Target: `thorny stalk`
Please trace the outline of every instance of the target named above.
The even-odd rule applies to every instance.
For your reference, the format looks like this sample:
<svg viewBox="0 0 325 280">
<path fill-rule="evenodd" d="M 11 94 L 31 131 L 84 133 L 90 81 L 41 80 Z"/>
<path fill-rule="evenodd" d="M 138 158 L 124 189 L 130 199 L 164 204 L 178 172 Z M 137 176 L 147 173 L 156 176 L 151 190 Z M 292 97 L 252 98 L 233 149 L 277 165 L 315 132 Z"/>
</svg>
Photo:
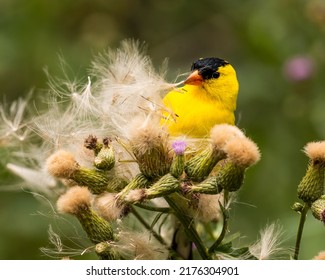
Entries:
<svg viewBox="0 0 325 280">
<path fill-rule="evenodd" d="M 300 214 L 300 220 L 297 234 L 295 247 L 294 256 L 293 258 L 296 260 L 298 260 L 299 255 L 300 247 L 303 231 L 306 218 L 308 210 L 309 210 L 309 206 L 306 204 L 305 204 Z"/>
<path fill-rule="evenodd" d="M 228 190 L 224 190 L 224 194 L 223 199 L 224 197 L 223 204 L 224 205 L 222 205 L 219 200 L 219 204 L 223 217 L 223 223 L 222 230 L 219 236 L 215 242 L 213 243 L 209 249 L 209 253 L 213 253 L 216 250 L 223 240 L 227 232 L 228 228 L 228 223 L 229 215 L 227 207 L 229 196 L 229 192 Z"/>
<path fill-rule="evenodd" d="M 211 259 L 211 257 L 208 253 L 207 249 L 204 245 L 202 240 L 199 235 L 197 231 L 194 227 L 194 223 L 193 218 L 188 215 L 187 210 L 182 203 L 179 203 L 184 199 L 177 194 L 178 193 L 174 193 L 167 196 L 166 195 L 165 199 L 170 206 L 174 211 L 174 214 L 178 219 L 183 226 L 186 233 L 188 237 L 195 245 L 202 259 L 207 260 L 207 259 Z"/>
</svg>

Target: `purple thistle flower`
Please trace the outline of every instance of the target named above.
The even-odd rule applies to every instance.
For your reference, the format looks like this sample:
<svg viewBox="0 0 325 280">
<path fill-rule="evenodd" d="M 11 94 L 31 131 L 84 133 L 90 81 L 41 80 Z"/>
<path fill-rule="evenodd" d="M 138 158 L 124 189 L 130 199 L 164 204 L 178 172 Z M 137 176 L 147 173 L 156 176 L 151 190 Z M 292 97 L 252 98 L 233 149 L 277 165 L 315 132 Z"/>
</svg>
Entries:
<svg viewBox="0 0 325 280">
<path fill-rule="evenodd" d="M 288 59 L 284 66 L 284 73 L 288 80 L 295 82 L 298 82 L 303 81 L 309 79 L 313 76 L 314 72 L 314 62 L 309 57 L 303 56 L 299 56 Z"/>
<path fill-rule="evenodd" d="M 172 143 L 172 147 L 176 155 L 183 155 L 185 151 L 185 149 L 187 145 L 185 141 L 179 140 L 177 140 Z"/>
</svg>

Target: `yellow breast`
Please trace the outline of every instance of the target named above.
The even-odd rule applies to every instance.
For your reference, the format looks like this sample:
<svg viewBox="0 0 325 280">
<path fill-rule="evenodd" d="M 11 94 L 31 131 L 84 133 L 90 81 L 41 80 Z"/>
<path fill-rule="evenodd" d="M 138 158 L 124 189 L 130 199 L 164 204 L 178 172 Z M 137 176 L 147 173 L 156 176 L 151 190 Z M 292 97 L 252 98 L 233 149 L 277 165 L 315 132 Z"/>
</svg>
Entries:
<svg viewBox="0 0 325 280">
<path fill-rule="evenodd" d="M 233 125 L 235 121 L 234 112 L 235 106 L 229 106 L 225 100 L 221 100 L 217 98 L 212 98 L 206 93 L 205 88 L 187 85 L 182 88 L 168 93 L 163 101 L 165 106 L 174 112 L 174 118 L 167 113 L 165 115 L 166 119 L 163 121 L 168 127 L 170 134 L 174 136 L 183 135 L 194 137 L 205 137 L 209 134 L 212 127 L 217 124 L 225 123 Z"/>
</svg>

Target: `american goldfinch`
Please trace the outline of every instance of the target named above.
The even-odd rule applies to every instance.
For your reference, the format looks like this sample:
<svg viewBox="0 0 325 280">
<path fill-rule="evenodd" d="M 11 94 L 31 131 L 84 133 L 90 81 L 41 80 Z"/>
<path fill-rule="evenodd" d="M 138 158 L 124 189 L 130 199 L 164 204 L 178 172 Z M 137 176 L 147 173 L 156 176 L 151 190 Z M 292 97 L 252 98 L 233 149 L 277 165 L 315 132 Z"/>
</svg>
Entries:
<svg viewBox="0 0 325 280">
<path fill-rule="evenodd" d="M 224 123 L 234 125 L 236 120 L 234 114 L 236 107 L 236 103 L 239 86 L 234 68 L 226 61 L 221 58 L 201 58 L 193 63 L 191 69 L 192 73 L 187 78 L 184 82 L 184 86 L 168 92 L 163 99 L 163 105 L 167 108 L 163 118 L 162 123 L 167 125 L 170 135 L 174 136 L 185 135 L 194 138 L 207 138 L 210 134 L 210 130 L 214 125 Z M 192 252 L 192 243 L 185 235 L 182 226 L 176 225 L 171 246 L 177 253 L 185 259 L 191 258 Z"/>
<path fill-rule="evenodd" d="M 171 91 L 164 97 L 163 102 L 168 109 L 174 113 L 172 114 L 166 112 L 164 116 L 166 125 L 168 126 L 169 131 L 172 136 L 185 135 L 196 138 L 207 137 L 211 129 L 214 125 L 224 123 L 234 125 L 235 121 L 234 112 L 236 108 L 236 103 L 239 86 L 234 68 L 226 61 L 222 59 L 213 57 L 209 58 L 201 58 L 193 63 L 191 69 L 192 72 L 184 82 L 185 86 Z"/>
</svg>

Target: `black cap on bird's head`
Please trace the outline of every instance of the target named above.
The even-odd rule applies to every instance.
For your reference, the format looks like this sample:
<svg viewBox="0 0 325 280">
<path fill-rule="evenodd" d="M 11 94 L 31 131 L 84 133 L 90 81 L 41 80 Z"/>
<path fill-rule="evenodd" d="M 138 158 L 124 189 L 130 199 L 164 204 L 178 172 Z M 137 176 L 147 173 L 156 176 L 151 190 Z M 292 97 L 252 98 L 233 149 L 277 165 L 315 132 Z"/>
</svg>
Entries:
<svg viewBox="0 0 325 280">
<path fill-rule="evenodd" d="M 202 58 L 192 63 L 191 70 L 200 70 L 205 68 L 209 68 L 214 71 L 217 71 L 220 66 L 224 66 L 230 63 L 222 59 L 218 58 L 210 57 L 212 58 Z"/>
<path fill-rule="evenodd" d="M 229 64 L 228 62 L 222 59 L 218 58 L 210 57 L 212 58 L 202 58 L 196 61 L 192 64 L 191 70 L 193 71 L 190 75 L 185 81 L 184 83 L 186 84 L 193 85 L 199 85 L 205 80 L 213 78 L 218 78 L 219 74 L 217 70 L 221 67 L 225 66 L 225 65 Z"/>
</svg>

